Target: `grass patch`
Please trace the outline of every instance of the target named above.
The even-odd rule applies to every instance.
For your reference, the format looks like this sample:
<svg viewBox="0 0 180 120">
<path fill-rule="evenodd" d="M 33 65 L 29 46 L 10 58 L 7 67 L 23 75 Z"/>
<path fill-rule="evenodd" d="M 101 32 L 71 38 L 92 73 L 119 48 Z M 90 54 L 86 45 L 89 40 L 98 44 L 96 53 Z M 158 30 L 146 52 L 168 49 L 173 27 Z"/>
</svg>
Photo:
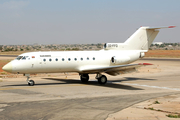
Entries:
<svg viewBox="0 0 180 120">
<path fill-rule="evenodd" d="M 166 115 L 167 117 L 174 118 L 180 118 L 180 114 L 170 114 Z"/>
<path fill-rule="evenodd" d="M 153 107 L 151 107 L 147 109 L 151 110 L 155 110 L 154 109 Z"/>
<path fill-rule="evenodd" d="M 160 104 L 160 102 L 156 100 L 156 102 L 155 100 L 153 104 Z"/>
</svg>

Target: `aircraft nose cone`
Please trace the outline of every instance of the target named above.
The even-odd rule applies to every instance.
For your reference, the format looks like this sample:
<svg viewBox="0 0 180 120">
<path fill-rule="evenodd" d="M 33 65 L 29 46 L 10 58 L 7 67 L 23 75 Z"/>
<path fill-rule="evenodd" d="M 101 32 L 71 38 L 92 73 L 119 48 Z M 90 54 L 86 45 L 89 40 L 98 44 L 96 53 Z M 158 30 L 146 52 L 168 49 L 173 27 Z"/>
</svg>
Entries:
<svg viewBox="0 0 180 120">
<path fill-rule="evenodd" d="M 7 72 L 12 72 L 12 63 L 11 62 L 9 63 L 4 66 L 3 67 L 2 69 Z"/>
</svg>

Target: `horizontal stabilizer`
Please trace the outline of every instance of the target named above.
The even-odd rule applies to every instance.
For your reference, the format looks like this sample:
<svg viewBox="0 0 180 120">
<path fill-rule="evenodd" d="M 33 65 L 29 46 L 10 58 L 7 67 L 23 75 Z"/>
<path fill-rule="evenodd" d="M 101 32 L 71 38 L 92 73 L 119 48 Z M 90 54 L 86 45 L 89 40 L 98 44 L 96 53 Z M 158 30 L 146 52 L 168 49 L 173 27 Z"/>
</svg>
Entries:
<svg viewBox="0 0 180 120">
<path fill-rule="evenodd" d="M 173 28 L 177 26 L 165 26 L 163 27 L 148 27 L 145 29 L 162 29 L 169 28 Z"/>
</svg>

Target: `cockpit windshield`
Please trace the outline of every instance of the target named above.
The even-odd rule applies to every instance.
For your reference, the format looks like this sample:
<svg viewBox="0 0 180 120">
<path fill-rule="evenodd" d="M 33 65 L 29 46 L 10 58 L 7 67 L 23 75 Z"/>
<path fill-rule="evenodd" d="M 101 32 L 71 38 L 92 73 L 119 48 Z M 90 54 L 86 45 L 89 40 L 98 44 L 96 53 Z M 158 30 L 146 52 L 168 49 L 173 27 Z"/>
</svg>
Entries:
<svg viewBox="0 0 180 120">
<path fill-rule="evenodd" d="M 19 56 L 15 59 L 19 60 L 24 56 Z"/>
<path fill-rule="evenodd" d="M 19 56 L 15 59 L 18 60 L 26 60 L 27 57 L 28 59 L 28 56 Z"/>
</svg>

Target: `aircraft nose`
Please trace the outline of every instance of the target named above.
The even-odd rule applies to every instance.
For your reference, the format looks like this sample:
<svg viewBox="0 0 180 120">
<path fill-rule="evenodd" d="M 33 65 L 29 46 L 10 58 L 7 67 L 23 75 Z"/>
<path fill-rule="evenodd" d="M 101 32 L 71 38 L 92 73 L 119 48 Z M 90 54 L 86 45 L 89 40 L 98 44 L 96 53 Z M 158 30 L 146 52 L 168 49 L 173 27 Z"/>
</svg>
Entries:
<svg viewBox="0 0 180 120">
<path fill-rule="evenodd" d="M 2 69 L 7 72 L 12 72 L 12 63 L 11 62 L 9 63 L 4 66 L 3 67 Z"/>
</svg>

